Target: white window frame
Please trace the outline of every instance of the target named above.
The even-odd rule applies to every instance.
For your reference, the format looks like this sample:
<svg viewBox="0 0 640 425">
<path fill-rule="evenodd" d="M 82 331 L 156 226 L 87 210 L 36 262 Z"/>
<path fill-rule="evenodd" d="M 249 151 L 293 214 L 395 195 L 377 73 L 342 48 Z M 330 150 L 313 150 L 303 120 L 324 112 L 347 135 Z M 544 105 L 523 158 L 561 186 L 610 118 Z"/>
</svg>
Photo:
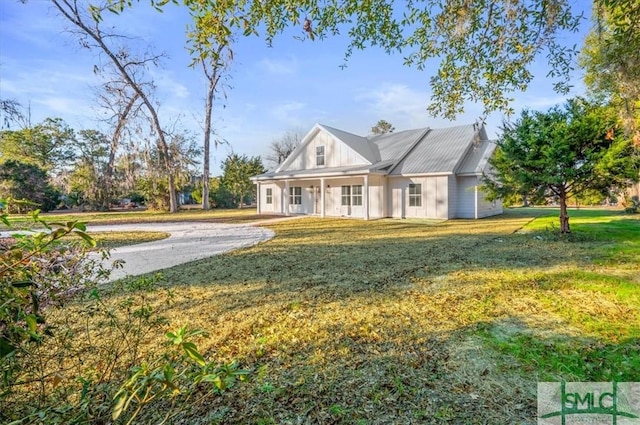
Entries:
<svg viewBox="0 0 640 425">
<path fill-rule="evenodd" d="M 341 185 L 341 206 L 350 206 L 351 204 L 351 186 L 347 185 L 343 185 L 342 187 Z"/>
<path fill-rule="evenodd" d="M 300 186 L 289 187 L 289 204 L 292 205 L 301 205 L 302 203 L 302 187 Z"/>
<path fill-rule="evenodd" d="M 325 166 L 325 146 L 317 146 L 316 149 L 316 166 Z"/>
<path fill-rule="evenodd" d="M 273 204 L 273 189 L 271 188 L 266 188 L 265 200 L 266 204 Z"/>
<path fill-rule="evenodd" d="M 351 205 L 354 206 L 362 206 L 363 204 L 363 186 L 361 185 L 353 185 L 351 188 Z"/>
<path fill-rule="evenodd" d="M 422 207 L 422 183 L 410 183 L 408 190 L 409 207 Z"/>
</svg>

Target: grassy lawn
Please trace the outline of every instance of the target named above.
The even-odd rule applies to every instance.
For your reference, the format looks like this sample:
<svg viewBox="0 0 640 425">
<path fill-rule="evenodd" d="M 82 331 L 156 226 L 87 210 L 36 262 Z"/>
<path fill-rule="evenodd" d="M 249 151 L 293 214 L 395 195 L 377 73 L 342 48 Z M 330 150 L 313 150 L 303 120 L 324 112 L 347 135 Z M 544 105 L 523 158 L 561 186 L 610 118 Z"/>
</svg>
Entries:
<svg viewBox="0 0 640 425">
<path fill-rule="evenodd" d="M 162 211 L 150 211 L 140 210 L 105 212 L 63 212 L 41 213 L 40 217 L 48 221 L 80 221 L 96 225 L 111 224 L 165 222 L 186 221 L 195 221 L 239 223 L 270 217 L 265 215 L 257 216 L 255 208 L 245 208 L 241 209 L 217 209 L 206 211 L 196 209 L 188 210 L 182 210 L 173 214 Z M 32 225 L 29 216 L 11 215 L 12 222 L 17 226 Z M 0 222 L 0 231 L 5 227 Z"/>
<path fill-rule="evenodd" d="M 582 381 L 640 381 L 640 217 L 603 210 L 570 210 L 573 234 L 565 239 L 556 235 L 557 210 L 537 208 L 510 210 L 504 216 L 479 220 L 384 220 L 372 221 L 306 218 L 272 224 L 276 238 L 257 246 L 166 270 L 161 286 L 144 291 L 162 322 L 145 339 L 143 350 L 154 351 L 167 331 L 182 325 L 209 331 L 195 342 L 210 358 L 236 360 L 252 372 L 248 381 L 197 406 L 183 423 L 260 424 L 405 424 L 418 423 L 487 424 L 536 423 L 536 382 L 552 380 Z M 78 316 L 85 304 L 79 303 L 60 309 L 60 319 Z M 106 300 L 116 305 L 125 297 L 119 288 Z M 83 358 L 84 368 L 99 367 L 100 358 Z"/>
<path fill-rule="evenodd" d="M 133 232 L 117 232 L 114 231 L 110 232 L 92 232 L 91 236 L 96 240 L 98 248 L 103 248 L 110 249 L 119 247 L 160 240 L 164 239 L 170 236 L 168 233 L 162 232 L 139 231 Z"/>
</svg>

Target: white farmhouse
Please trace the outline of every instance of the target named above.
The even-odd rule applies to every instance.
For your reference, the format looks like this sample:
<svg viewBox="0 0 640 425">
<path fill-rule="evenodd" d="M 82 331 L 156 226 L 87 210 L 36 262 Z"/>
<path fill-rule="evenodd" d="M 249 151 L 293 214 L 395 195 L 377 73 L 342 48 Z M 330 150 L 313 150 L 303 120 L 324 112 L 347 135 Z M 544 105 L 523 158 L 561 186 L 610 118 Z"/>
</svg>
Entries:
<svg viewBox="0 0 640 425">
<path fill-rule="evenodd" d="M 449 219 L 454 218 L 480 218 L 502 213 L 502 203 L 487 201 L 479 186 L 489 158 L 495 150 L 495 144 L 489 141 L 484 128 L 473 124 L 441 129 L 422 128 L 375 136 L 363 137 L 323 125 L 316 124 L 284 162 L 274 171 L 252 177 L 257 186 L 257 206 L 259 214 L 300 214 L 355 217 L 367 219 L 384 217 Z"/>
</svg>

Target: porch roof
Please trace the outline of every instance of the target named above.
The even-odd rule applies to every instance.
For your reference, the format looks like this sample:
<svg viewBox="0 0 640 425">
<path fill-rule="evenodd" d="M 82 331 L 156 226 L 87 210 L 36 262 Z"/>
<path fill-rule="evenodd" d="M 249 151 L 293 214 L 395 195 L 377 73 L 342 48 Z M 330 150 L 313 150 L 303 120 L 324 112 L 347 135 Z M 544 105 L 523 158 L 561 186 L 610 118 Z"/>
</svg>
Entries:
<svg viewBox="0 0 640 425">
<path fill-rule="evenodd" d="M 366 165 L 338 167 L 314 169 L 300 170 L 292 170 L 277 172 L 269 172 L 251 177 L 251 180 L 256 181 L 281 180 L 304 178 L 313 178 L 334 177 L 373 174 L 386 174 L 389 166 L 393 165 L 393 161 L 385 161 L 370 165 Z"/>
</svg>

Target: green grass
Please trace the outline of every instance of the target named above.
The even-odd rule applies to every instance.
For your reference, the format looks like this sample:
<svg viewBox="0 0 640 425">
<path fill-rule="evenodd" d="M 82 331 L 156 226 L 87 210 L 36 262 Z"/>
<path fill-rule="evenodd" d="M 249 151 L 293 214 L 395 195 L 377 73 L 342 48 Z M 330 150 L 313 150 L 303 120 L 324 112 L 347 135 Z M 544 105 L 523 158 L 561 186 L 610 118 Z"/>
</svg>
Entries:
<svg viewBox="0 0 640 425">
<path fill-rule="evenodd" d="M 107 224 L 141 223 L 152 222 L 197 221 L 240 223 L 265 218 L 269 216 L 257 216 L 255 208 L 244 208 L 242 209 L 216 209 L 205 211 L 196 209 L 190 210 L 182 210 L 173 214 L 163 211 L 148 211 L 144 210 L 134 211 L 100 212 L 65 212 L 41 213 L 40 217 L 48 221 L 80 221 L 96 225 Z M 31 226 L 31 220 L 29 216 L 12 215 L 11 219 L 15 226 Z M 4 227 L 0 222 L 0 230 Z"/>
<path fill-rule="evenodd" d="M 113 231 L 111 232 L 92 232 L 91 236 L 96 240 L 98 248 L 110 249 L 120 247 L 155 241 L 165 239 L 170 236 L 168 233 L 162 232 L 141 231 L 129 232 L 119 232 Z"/>
<path fill-rule="evenodd" d="M 235 359 L 252 371 L 249 381 L 205 403 L 183 420 L 189 423 L 253 424 L 265 423 L 403 424 L 414 423 L 535 423 L 537 382 L 545 380 L 603 380 L 640 381 L 640 217 L 599 210 L 571 210 L 572 237 L 559 237 L 550 229 L 558 211 L 537 208 L 510 210 L 503 216 L 479 220 L 430 221 L 426 220 L 356 220 L 305 218 L 269 225 L 277 234 L 272 240 L 246 249 L 164 270 L 164 288 L 147 291 L 155 312 L 166 321 L 149 336 L 143 350 L 154 351 L 166 331 L 182 325 L 208 330 L 209 335 L 196 343 L 210 357 L 225 360 Z M 60 316 L 73 317 L 85 308 L 81 302 L 61 309 Z M 124 296 L 116 291 L 109 297 L 114 306 L 122 302 Z M 99 367 L 99 359 L 83 358 L 84 367 Z"/>
</svg>

